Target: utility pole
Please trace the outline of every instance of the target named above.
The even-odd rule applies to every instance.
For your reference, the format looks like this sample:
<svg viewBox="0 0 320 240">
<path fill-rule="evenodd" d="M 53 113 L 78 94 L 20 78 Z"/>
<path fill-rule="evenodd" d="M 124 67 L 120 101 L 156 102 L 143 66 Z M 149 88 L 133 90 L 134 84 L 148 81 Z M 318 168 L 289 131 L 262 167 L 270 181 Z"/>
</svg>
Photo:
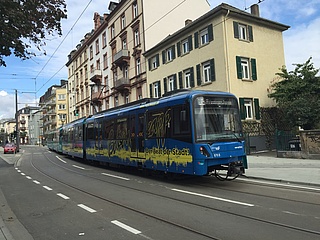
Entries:
<svg viewBox="0 0 320 240">
<path fill-rule="evenodd" d="M 16 142 L 17 152 L 19 152 L 20 135 L 19 133 L 18 118 L 19 114 L 18 116 L 18 97 L 17 90 L 15 90 L 15 96 L 16 112 L 15 116 L 16 122 Z"/>
</svg>

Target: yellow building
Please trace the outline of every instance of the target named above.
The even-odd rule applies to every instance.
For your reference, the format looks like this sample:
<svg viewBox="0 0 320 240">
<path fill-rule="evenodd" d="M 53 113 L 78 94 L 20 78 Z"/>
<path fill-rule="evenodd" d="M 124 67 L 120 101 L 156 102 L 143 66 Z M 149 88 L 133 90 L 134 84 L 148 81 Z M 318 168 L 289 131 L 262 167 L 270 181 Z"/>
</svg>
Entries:
<svg viewBox="0 0 320 240">
<path fill-rule="evenodd" d="M 222 4 L 196 20 L 187 22 L 185 27 L 168 37 L 144 54 L 148 60 L 148 69 L 147 74 L 150 97 L 159 97 L 164 93 L 179 89 L 184 89 L 188 88 L 205 90 L 224 91 L 233 93 L 246 104 L 245 119 L 256 119 L 258 114 L 254 109 L 254 100 L 257 99 L 261 106 L 271 106 L 275 103 L 267 97 L 270 82 L 275 78 L 275 74 L 285 64 L 282 32 L 290 28 L 285 25 L 264 19 L 256 15 L 245 12 L 226 4 Z"/>
<path fill-rule="evenodd" d="M 174 33 L 143 54 L 148 60 L 147 81 L 149 88 L 149 97 L 159 97 L 163 94 L 179 89 L 190 89 L 220 91 L 230 92 L 236 95 L 239 99 L 241 115 L 245 127 L 259 127 L 260 119 L 260 106 L 267 107 L 275 105 L 272 99 L 268 98 L 268 91 L 271 81 L 275 79 L 275 75 L 285 63 L 283 40 L 282 34 L 289 26 L 259 17 L 259 5 L 253 5 L 250 13 L 238 9 L 226 4 L 221 4 L 194 21 L 186 21 L 185 27 Z"/>
<path fill-rule="evenodd" d="M 54 85 L 49 88 L 44 95 L 40 97 L 39 105 L 41 106 L 42 114 L 41 118 L 42 124 L 41 129 L 42 143 L 45 143 L 46 137 L 52 131 L 56 129 L 64 124 L 68 122 L 68 114 L 67 116 L 68 111 L 67 90 L 67 80 L 61 80 L 61 85 Z"/>
</svg>

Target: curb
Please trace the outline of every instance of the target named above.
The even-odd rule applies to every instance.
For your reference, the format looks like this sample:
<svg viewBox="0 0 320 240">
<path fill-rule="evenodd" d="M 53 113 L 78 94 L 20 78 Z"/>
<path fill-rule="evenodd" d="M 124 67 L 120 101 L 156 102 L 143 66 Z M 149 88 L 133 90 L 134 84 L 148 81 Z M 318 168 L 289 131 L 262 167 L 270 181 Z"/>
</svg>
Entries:
<svg viewBox="0 0 320 240">
<path fill-rule="evenodd" d="M 250 176 L 243 175 L 238 177 L 245 179 L 250 179 L 266 181 L 279 183 L 288 184 L 286 185 L 290 186 L 290 184 L 300 185 L 304 186 L 315 187 L 320 188 L 320 184 L 312 183 L 301 182 L 297 181 L 293 181 L 281 179 L 269 178 L 260 177 Z"/>
</svg>

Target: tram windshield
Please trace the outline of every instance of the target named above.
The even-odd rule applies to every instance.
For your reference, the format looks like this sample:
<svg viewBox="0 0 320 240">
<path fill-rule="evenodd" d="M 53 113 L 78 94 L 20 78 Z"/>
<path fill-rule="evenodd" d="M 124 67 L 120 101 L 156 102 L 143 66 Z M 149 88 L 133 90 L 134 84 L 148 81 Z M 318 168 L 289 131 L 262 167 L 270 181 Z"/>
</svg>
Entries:
<svg viewBox="0 0 320 240">
<path fill-rule="evenodd" d="M 240 118 L 239 111 L 236 99 L 231 97 L 207 96 L 196 97 L 193 103 L 194 103 L 195 134 L 196 141 L 207 142 L 226 141 L 235 140 L 240 141 L 243 137 Z"/>
</svg>

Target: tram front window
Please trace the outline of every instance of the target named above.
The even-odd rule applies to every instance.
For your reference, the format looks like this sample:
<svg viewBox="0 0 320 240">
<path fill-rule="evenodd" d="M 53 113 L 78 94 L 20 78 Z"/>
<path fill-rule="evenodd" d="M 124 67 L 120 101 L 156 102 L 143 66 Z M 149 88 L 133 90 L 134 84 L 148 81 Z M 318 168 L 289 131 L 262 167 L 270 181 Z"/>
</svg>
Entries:
<svg viewBox="0 0 320 240">
<path fill-rule="evenodd" d="M 243 137 L 241 126 L 241 122 L 237 103 L 235 98 L 227 97 L 221 97 L 203 96 L 201 97 L 197 97 L 194 102 L 195 135 L 197 141 L 201 141 L 208 142 L 238 140 Z"/>
</svg>

